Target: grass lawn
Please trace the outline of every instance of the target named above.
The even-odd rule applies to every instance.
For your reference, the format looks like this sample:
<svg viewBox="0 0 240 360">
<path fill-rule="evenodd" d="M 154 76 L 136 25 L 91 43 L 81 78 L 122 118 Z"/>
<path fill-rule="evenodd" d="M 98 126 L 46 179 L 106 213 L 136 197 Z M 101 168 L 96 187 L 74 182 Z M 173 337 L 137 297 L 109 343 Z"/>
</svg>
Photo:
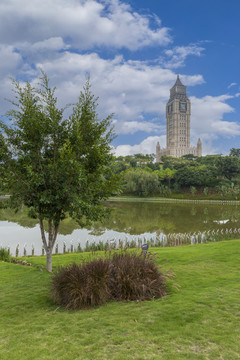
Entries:
<svg viewBox="0 0 240 360">
<path fill-rule="evenodd" d="M 51 275 L 37 268 L 0 262 L 0 360 L 55 359 L 59 360 L 78 359 L 125 360 L 162 359 L 171 360 L 186 359 L 233 360 L 240 359 L 240 239 L 222 242 L 172 248 L 154 248 L 153 251 L 158 253 L 161 259 L 160 264 L 165 268 L 174 270 L 176 277 L 173 282 L 179 285 L 179 290 L 173 287 L 169 295 L 164 298 L 147 302 L 109 303 L 101 307 L 78 311 L 67 311 L 56 306 L 48 299 L 49 284 Z M 67 264 L 80 258 L 80 254 L 53 255 L 53 265 Z M 45 257 L 27 258 L 32 263 L 45 264 Z"/>
</svg>

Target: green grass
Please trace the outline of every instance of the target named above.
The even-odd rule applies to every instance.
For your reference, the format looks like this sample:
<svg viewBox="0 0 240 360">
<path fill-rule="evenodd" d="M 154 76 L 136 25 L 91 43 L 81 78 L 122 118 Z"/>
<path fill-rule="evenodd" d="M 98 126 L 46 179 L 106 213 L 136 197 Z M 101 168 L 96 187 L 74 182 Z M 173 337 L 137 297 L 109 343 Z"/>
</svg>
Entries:
<svg viewBox="0 0 240 360">
<path fill-rule="evenodd" d="M 192 246 L 152 249 L 160 255 L 162 266 L 167 269 L 173 269 L 176 275 L 174 283 L 179 285 L 179 290 L 171 286 L 171 292 L 164 298 L 147 302 L 109 303 L 101 307 L 78 311 L 66 311 L 53 304 L 48 298 L 49 284 L 51 275 L 34 267 L 30 267 L 8 263 L 0 263 L 0 348 L 1 360 L 55 359 L 59 360 L 78 359 L 134 360 L 155 359 L 173 360 L 184 359 L 235 360 L 240 358 L 240 239 Z M 53 255 L 53 265 L 66 264 L 79 260 L 82 254 Z M 45 265 L 45 257 L 28 258 L 28 261 Z"/>
</svg>

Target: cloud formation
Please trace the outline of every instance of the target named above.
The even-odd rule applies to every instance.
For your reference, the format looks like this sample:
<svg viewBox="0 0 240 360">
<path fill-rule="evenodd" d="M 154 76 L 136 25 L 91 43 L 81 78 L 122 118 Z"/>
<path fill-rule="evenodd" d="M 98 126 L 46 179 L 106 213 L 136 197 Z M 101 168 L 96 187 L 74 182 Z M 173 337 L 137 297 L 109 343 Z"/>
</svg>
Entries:
<svg viewBox="0 0 240 360">
<path fill-rule="evenodd" d="M 226 87 L 229 89 L 232 87 L 237 85 L 238 84 L 234 82 L 228 85 L 230 86 Z"/>
<path fill-rule="evenodd" d="M 165 114 L 165 107 L 169 94 L 169 89 L 176 79 L 176 75 L 169 69 L 164 69 L 159 66 L 152 66 L 145 62 L 135 61 L 125 61 L 123 57 L 119 56 L 112 59 L 104 59 L 95 53 L 86 54 L 82 55 L 66 51 L 53 61 L 46 60 L 36 64 L 45 70 L 50 78 L 54 80 L 57 86 L 59 98 L 66 103 L 72 101 L 74 95 L 78 94 L 79 88 L 81 88 L 86 78 L 86 74 L 90 74 L 91 80 L 93 87 L 94 93 L 99 94 L 101 98 L 100 107 L 100 112 L 114 113 L 120 122 L 129 122 L 144 119 L 144 114 L 149 113 L 154 117 Z M 201 75 L 196 75 L 192 76 L 184 76 L 184 80 L 190 85 L 194 85 L 202 83 L 203 79 Z"/>
<path fill-rule="evenodd" d="M 185 65 L 185 61 L 188 56 L 193 56 L 191 55 L 198 56 L 202 56 L 202 54 L 205 49 L 197 44 L 191 44 L 187 46 L 179 46 L 172 48 L 174 49 L 169 49 L 164 51 L 165 56 L 166 57 L 162 58 L 162 63 L 164 67 L 173 69 L 178 68 Z"/>
<path fill-rule="evenodd" d="M 223 118 L 224 114 L 232 113 L 234 110 L 226 101 L 234 97 L 227 95 L 215 96 L 217 97 L 210 96 L 206 96 L 202 98 L 191 97 L 190 99 L 192 104 L 192 124 L 194 131 L 194 135 L 200 132 L 203 134 L 227 135 L 232 136 L 240 134 L 240 124 L 234 122 L 224 121 Z"/>
<path fill-rule="evenodd" d="M 120 156 L 133 155 L 138 153 L 147 154 L 155 154 L 156 150 L 156 145 L 158 141 L 164 146 L 161 147 L 165 147 L 166 142 L 166 138 L 163 134 L 163 136 L 150 136 L 145 139 L 140 143 L 135 145 L 120 145 L 116 147 L 115 151 L 114 151 L 116 156 Z"/>
<path fill-rule="evenodd" d="M 160 19 L 156 17 L 155 24 L 155 28 L 151 28 L 151 18 L 133 11 L 129 5 L 119 0 L 108 0 L 104 1 L 90 0 L 50 0 L 31 0 L 31 2 L 24 0 L 2 0 L 0 6 L 0 42 L 10 44 L 19 44 L 27 42 L 31 44 L 39 43 L 48 39 L 60 37 L 68 44 L 75 48 L 83 50 L 88 50 L 96 46 L 109 46 L 119 48 L 123 47 L 133 50 L 150 45 L 167 45 L 171 40 L 168 28 L 162 27 Z"/>
</svg>

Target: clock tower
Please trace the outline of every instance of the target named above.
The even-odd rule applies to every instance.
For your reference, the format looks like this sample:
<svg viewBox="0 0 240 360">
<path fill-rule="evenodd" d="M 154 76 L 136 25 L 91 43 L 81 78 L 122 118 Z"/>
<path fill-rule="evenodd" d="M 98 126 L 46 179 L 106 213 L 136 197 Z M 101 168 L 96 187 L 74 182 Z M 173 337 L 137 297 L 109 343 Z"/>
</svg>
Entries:
<svg viewBox="0 0 240 360">
<path fill-rule="evenodd" d="M 186 90 L 186 86 L 183 85 L 178 75 L 176 81 L 174 85 L 170 90 L 170 97 L 168 102 L 166 105 L 166 126 L 167 124 L 166 133 L 166 149 L 161 149 L 159 143 L 157 144 L 156 153 L 156 162 L 160 161 L 161 156 L 165 155 L 170 156 L 176 157 L 180 157 L 187 154 L 192 154 L 198 156 L 202 156 L 202 146 L 200 138 L 198 141 L 197 147 L 191 147 L 190 142 L 190 128 L 191 106 L 190 100 L 188 99 Z"/>
<path fill-rule="evenodd" d="M 177 148 L 182 149 L 190 146 L 190 124 L 191 106 L 190 101 L 187 97 L 186 91 L 186 87 L 181 82 L 178 74 L 176 82 L 170 90 L 170 98 L 166 106 L 167 133 L 167 148 L 171 149 L 172 156 L 176 155 L 172 152 Z"/>
</svg>

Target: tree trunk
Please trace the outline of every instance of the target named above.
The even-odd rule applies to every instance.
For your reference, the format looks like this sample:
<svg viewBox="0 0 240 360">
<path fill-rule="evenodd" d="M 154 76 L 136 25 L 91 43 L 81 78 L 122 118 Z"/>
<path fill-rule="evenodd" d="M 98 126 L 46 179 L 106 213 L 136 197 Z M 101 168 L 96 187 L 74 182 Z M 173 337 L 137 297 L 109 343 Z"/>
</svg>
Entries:
<svg viewBox="0 0 240 360">
<path fill-rule="evenodd" d="M 41 234 L 44 248 L 46 252 L 46 268 L 48 272 L 52 272 L 52 251 L 57 237 L 59 225 L 54 225 L 53 227 L 52 219 L 49 219 L 48 238 L 48 244 L 47 242 L 44 230 L 43 221 L 40 215 L 39 214 L 39 219 Z"/>
<path fill-rule="evenodd" d="M 50 247 L 47 251 L 46 256 L 47 260 L 46 258 L 46 268 L 48 272 L 52 272 L 52 247 L 50 250 Z"/>
</svg>

